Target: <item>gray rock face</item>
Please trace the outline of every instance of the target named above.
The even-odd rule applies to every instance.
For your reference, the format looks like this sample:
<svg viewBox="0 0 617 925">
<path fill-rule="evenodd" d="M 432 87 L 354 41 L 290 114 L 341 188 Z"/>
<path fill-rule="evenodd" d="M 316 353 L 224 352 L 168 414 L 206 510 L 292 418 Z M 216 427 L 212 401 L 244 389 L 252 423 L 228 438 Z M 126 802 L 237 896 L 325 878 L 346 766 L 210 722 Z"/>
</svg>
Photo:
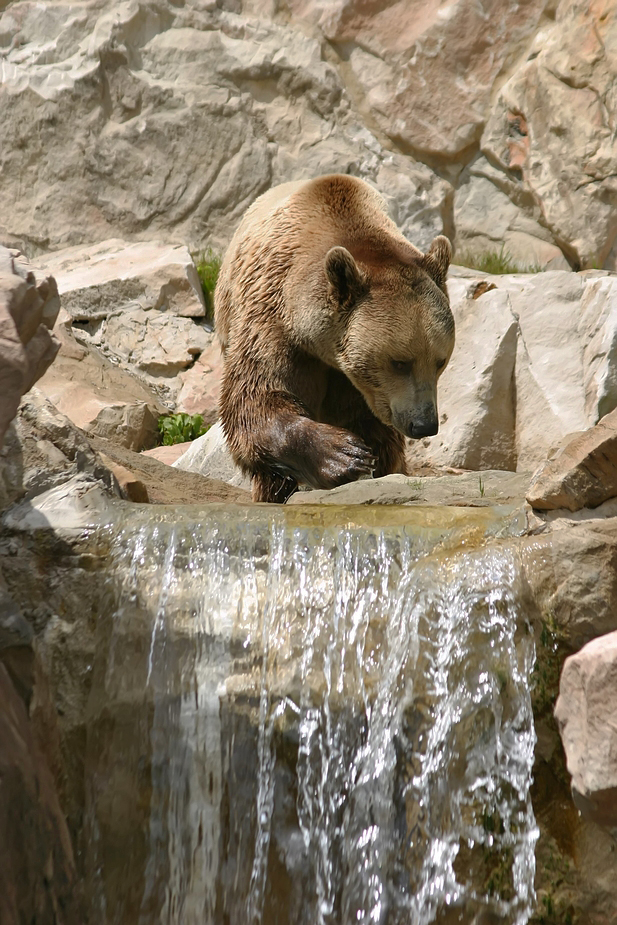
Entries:
<svg viewBox="0 0 617 925">
<path fill-rule="evenodd" d="M 293 0 L 275 4 L 264 0 L 176 5 L 160 0 L 145 6 L 102 0 L 38 7 L 24 1 L 11 4 L 0 20 L 3 54 L 0 135 L 5 203 L 4 234 L 26 243 L 30 252 L 119 235 L 144 239 L 164 235 L 193 246 L 226 243 L 246 207 L 271 184 L 333 171 L 352 172 L 372 180 L 392 199 L 396 221 L 420 248 L 445 227 L 460 250 L 505 246 L 523 264 L 576 265 L 616 268 L 614 117 L 615 11 L 566 0 L 548 7 L 540 0 L 492 5 L 490 17 L 468 0 L 456 0 L 446 8 L 436 0 L 418 6 L 411 0 L 384 7 L 376 2 Z M 429 165 L 436 163 L 452 184 L 440 179 Z"/>
<path fill-rule="evenodd" d="M 593 640 L 565 661 L 560 682 L 560 692 L 555 712 L 566 754 L 568 769 L 572 776 L 572 790 L 575 802 L 582 813 L 603 826 L 617 827 L 617 728 L 614 721 L 617 711 L 617 631 Z"/>
<path fill-rule="evenodd" d="M 515 203 L 501 186 L 499 172 L 481 155 L 464 174 L 454 195 L 454 216 L 457 256 L 465 254 L 469 257 L 477 257 L 487 252 L 499 252 L 503 249 L 521 269 L 536 267 L 555 269 L 569 269 L 568 264 L 548 229 L 540 224 L 534 209 L 530 214 Z"/>
<path fill-rule="evenodd" d="M 165 234 L 166 239 L 193 246 L 227 243 L 247 206 L 271 184 L 336 171 L 355 173 L 375 181 L 386 195 L 395 196 L 398 222 L 421 248 L 443 229 L 448 185 L 425 166 L 385 149 L 353 112 L 338 71 L 324 60 L 320 43 L 297 30 L 258 17 L 237 15 L 210 3 L 178 7 L 161 0 L 147 6 L 89 1 L 76 8 L 67 2 L 40 9 L 28 3 L 16 3 L 0 18 L 0 34 L 8 47 L 3 62 L 1 149 L 3 160 L 4 215 L 13 216 L 3 231 L 29 243 L 31 250 L 102 240 L 116 235 L 151 238 Z"/>
<path fill-rule="evenodd" d="M 109 473 L 102 464 L 83 433 L 65 416 L 59 412 L 37 389 L 33 389 L 22 401 L 17 417 L 8 431 L 4 445 L 0 451 L 0 510 L 21 499 L 28 499 L 64 483 L 73 476 L 82 475 L 93 481 L 102 481 L 112 493 L 114 489 Z"/>
</svg>

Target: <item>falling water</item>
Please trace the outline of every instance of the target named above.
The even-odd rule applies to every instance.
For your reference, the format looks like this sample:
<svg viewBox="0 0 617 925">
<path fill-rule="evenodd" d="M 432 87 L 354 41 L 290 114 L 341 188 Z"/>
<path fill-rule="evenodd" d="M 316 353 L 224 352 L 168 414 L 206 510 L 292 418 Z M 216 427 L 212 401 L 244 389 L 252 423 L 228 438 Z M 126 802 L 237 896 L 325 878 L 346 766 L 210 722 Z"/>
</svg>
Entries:
<svg viewBox="0 0 617 925">
<path fill-rule="evenodd" d="M 88 728 L 87 813 L 92 922 L 185 925 L 224 923 L 327 925 L 528 922 L 533 902 L 535 824 L 529 791 L 535 738 L 528 685 L 535 651 L 522 611 L 523 592 L 516 554 L 506 537 L 517 532 L 517 520 L 509 510 L 406 509 L 374 511 L 214 507 L 200 512 L 147 509 L 102 531 L 109 561 L 109 591 L 101 621 Z"/>
</svg>

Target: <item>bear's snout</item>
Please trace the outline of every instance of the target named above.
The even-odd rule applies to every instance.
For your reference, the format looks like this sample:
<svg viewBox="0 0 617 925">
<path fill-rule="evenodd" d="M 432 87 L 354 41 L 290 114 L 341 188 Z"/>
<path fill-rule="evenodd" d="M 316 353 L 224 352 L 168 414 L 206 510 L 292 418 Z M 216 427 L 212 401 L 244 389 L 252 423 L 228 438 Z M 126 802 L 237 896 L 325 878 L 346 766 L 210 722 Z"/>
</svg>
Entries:
<svg viewBox="0 0 617 925">
<path fill-rule="evenodd" d="M 406 436 L 414 439 L 418 439 L 436 435 L 439 428 L 437 411 L 434 405 L 430 404 L 422 407 L 411 412 L 394 412 L 392 422 L 395 427 Z"/>
</svg>

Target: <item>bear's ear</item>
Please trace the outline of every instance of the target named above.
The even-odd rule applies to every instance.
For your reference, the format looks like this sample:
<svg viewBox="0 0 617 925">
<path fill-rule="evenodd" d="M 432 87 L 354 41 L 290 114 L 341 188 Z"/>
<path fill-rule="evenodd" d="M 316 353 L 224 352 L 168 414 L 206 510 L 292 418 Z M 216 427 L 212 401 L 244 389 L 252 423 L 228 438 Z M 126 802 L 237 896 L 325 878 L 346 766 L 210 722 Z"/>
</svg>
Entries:
<svg viewBox="0 0 617 925">
<path fill-rule="evenodd" d="M 445 283 L 448 269 L 452 256 L 452 247 L 448 238 L 440 234 L 433 241 L 429 249 L 422 259 L 421 264 L 438 286 L 442 287 Z"/>
<path fill-rule="evenodd" d="M 333 294 L 338 302 L 343 307 L 351 307 L 365 290 L 365 280 L 352 255 L 344 247 L 336 246 L 329 250 L 325 258 L 325 272 Z"/>
</svg>

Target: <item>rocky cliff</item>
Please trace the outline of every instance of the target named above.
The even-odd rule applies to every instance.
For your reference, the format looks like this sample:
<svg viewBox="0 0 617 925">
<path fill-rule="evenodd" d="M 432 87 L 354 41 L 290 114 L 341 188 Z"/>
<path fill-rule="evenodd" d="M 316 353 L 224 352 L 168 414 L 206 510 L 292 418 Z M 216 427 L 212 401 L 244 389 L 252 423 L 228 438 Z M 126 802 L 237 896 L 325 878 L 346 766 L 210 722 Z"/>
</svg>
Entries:
<svg viewBox="0 0 617 925">
<path fill-rule="evenodd" d="M 150 239 L 157 236 L 193 247 L 225 244 L 247 205 L 271 184 L 331 171 L 350 172 L 371 180 L 391 199 L 394 216 L 410 239 L 421 248 L 442 229 L 454 239 L 458 253 L 504 247 L 522 265 L 617 268 L 617 157 L 613 140 L 616 110 L 617 12 L 611 0 L 526 0 L 491 4 L 406 0 L 205 0 L 178 5 L 164 0 L 41 4 L 24 0 L 8 5 L 0 20 L 0 158 L 3 193 L 0 238 L 20 243 L 29 254 L 112 237 Z"/>
</svg>

